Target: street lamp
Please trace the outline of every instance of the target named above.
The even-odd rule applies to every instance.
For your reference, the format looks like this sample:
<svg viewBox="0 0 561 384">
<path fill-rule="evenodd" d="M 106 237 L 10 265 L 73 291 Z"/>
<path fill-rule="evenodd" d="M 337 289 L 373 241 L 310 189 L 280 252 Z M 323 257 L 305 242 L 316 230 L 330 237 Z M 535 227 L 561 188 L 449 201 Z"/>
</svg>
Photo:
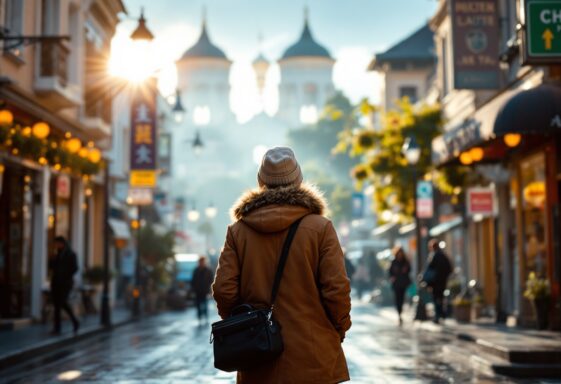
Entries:
<svg viewBox="0 0 561 384">
<path fill-rule="evenodd" d="M 199 220 L 200 216 L 200 212 L 196 210 L 196 208 L 194 204 L 189 212 L 188 211 L 187 217 L 190 222 L 196 222 Z"/>
<path fill-rule="evenodd" d="M 179 89 L 176 89 L 175 102 L 173 107 L 172 110 L 175 122 L 178 123 L 178 124 L 182 122 L 186 111 L 182 103 L 181 97 L 181 93 Z"/>
<path fill-rule="evenodd" d="M 421 149 L 418 144 L 415 137 L 413 136 L 406 138 L 402 148 L 402 153 L 406 159 L 408 164 L 412 166 L 413 174 L 414 211 L 415 227 L 416 236 L 417 270 L 418 275 L 422 270 L 422 266 L 423 262 L 422 257 L 422 245 L 421 222 L 417 214 L 417 166 L 420 160 L 421 154 Z M 427 317 L 425 303 L 422 294 L 420 285 L 418 281 L 418 287 L 417 292 L 418 298 L 415 319 L 422 321 L 427 320 Z"/>
<path fill-rule="evenodd" d="M 218 212 L 216 207 L 211 203 L 210 203 L 208 207 L 205 209 L 205 213 L 206 217 L 210 219 L 214 219 L 217 215 Z"/>
<path fill-rule="evenodd" d="M 200 155 L 204 146 L 204 144 L 201 138 L 200 133 L 199 131 L 196 131 L 194 140 L 193 141 L 192 146 L 196 155 Z"/>
</svg>

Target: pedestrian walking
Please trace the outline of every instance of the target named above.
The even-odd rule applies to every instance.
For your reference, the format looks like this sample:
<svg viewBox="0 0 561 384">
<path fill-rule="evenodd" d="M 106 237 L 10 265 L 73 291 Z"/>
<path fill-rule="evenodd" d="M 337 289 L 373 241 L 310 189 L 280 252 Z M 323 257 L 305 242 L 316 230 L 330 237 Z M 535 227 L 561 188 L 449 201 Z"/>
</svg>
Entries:
<svg viewBox="0 0 561 384">
<path fill-rule="evenodd" d="M 232 209 L 234 223 L 228 227 L 225 244 L 221 254 L 213 288 L 213 294 L 221 317 L 226 319 L 237 305 L 246 303 L 258 308 L 270 308 L 271 291 L 284 241 L 292 224 L 301 220 L 287 257 L 272 315 L 280 325 L 284 347 L 282 354 L 276 360 L 254 369 L 238 372 L 237 383 L 337 383 L 350 380 L 345 357 L 341 345 L 350 326 L 350 284 L 346 274 L 343 254 L 333 225 L 326 217 L 326 204 L 320 192 L 308 185 L 302 184 L 303 175 L 292 150 L 288 148 L 273 148 L 266 153 L 258 172 L 259 189 L 246 193 Z"/>
<path fill-rule="evenodd" d="M 400 325 L 403 325 L 402 314 L 402 310 L 406 291 L 411 283 L 410 275 L 411 267 L 406 255 L 402 247 L 397 247 L 394 251 L 394 258 L 389 269 L 389 276 L 393 291 L 394 291 L 394 296 L 395 304 L 398 315 Z"/>
<path fill-rule="evenodd" d="M 361 300 L 365 291 L 369 288 L 370 284 L 370 275 L 369 270 L 367 266 L 365 257 L 362 257 L 360 260 L 358 265 L 354 273 L 353 278 L 357 292 L 358 299 Z"/>
<path fill-rule="evenodd" d="M 429 242 L 429 252 L 428 265 L 423 275 L 423 281 L 432 289 L 432 293 L 435 310 L 434 322 L 438 323 L 440 319 L 445 317 L 443 306 L 444 294 L 446 287 L 448 278 L 452 271 L 452 267 L 448 257 L 440 247 L 438 240 L 434 239 Z"/>
<path fill-rule="evenodd" d="M 71 248 L 66 239 L 61 236 L 57 236 L 54 241 L 56 253 L 49 261 L 49 266 L 51 270 L 51 296 L 54 308 L 54 326 L 51 334 L 56 335 L 61 334 L 61 310 L 65 311 L 72 321 L 74 333 L 77 333 L 80 325 L 68 302 L 68 298 L 73 286 L 73 276 L 78 270 L 77 258 L 75 253 Z"/>
<path fill-rule="evenodd" d="M 193 272 L 191 283 L 191 289 L 195 296 L 195 301 L 199 323 L 199 325 L 204 318 L 205 323 L 208 323 L 208 296 L 211 291 L 211 286 L 213 282 L 214 274 L 212 270 L 208 266 L 206 257 L 202 256 L 198 260 L 198 265 Z"/>
<path fill-rule="evenodd" d="M 347 275 L 347 276 L 350 280 L 351 287 L 353 284 L 353 276 L 355 272 L 356 269 L 353 263 L 348 257 L 345 253 L 344 258 L 345 264 L 345 268 Z"/>
</svg>

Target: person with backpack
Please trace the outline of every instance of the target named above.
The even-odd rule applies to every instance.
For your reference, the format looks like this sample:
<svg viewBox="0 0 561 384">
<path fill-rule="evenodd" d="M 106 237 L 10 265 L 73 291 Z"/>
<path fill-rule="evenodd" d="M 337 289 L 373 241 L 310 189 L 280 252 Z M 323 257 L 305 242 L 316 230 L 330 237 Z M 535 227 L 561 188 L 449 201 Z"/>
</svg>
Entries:
<svg viewBox="0 0 561 384">
<path fill-rule="evenodd" d="M 238 371 L 237 382 L 245 384 L 258 383 L 337 383 L 350 380 L 344 352 L 341 345 L 351 325 L 350 312 L 350 285 L 345 269 L 344 256 L 333 225 L 325 216 L 327 208 L 321 193 L 311 186 L 304 184 L 301 169 L 291 148 L 270 149 L 264 156 L 258 174 L 259 189 L 251 191 L 242 196 L 232 210 L 234 223 L 228 227 L 225 244 L 220 257 L 213 287 L 213 295 L 221 318 L 228 319 L 237 305 L 246 304 L 265 310 L 272 307 L 272 319 L 279 324 L 284 346 L 280 356 L 269 362 Z M 285 261 L 276 296 L 271 291 L 281 257 Z M 288 254 L 281 251 L 288 242 Z M 215 366 L 217 356 L 215 343 Z"/>
<path fill-rule="evenodd" d="M 443 309 L 444 292 L 446 288 L 448 278 L 452 271 L 452 267 L 449 258 L 441 248 L 438 239 L 432 239 L 429 243 L 429 252 L 428 265 L 423 275 L 423 281 L 432 289 L 432 293 L 435 310 L 435 314 L 433 322 L 438 323 L 440 319 L 445 317 L 444 308 Z"/>
</svg>

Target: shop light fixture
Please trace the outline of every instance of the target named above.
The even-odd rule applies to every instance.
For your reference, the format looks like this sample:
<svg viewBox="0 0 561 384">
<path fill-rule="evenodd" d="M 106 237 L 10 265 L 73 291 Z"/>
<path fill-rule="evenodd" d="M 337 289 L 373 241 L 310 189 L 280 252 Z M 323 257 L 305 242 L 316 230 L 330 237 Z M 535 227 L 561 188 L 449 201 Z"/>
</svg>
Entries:
<svg viewBox="0 0 561 384">
<path fill-rule="evenodd" d="M 32 132 L 34 136 L 40 139 L 44 139 L 48 136 L 50 132 L 50 128 L 48 124 L 44 122 L 39 122 L 34 124 L 32 128 Z"/>
<path fill-rule="evenodd" d="M 86 148 L 81 148 L 78 153 L 79 156 L 83 158 L 87 158 L 89 154 L 89 150 Z"/>
<path fill-rule="evenodd" d="M 30 137 L 32 133 L 32 131 L 31 127 L 24 127 L 22 130 L 22 135 L 25 137 Z"/>
<path fill-rule="evenodd" d="M 471 165 L 473 162 L 474 161 L 470 153 L 469 152 L 465 152 L 461 154 L 459 158 L 461 164 L 466 165 Z"/>
<path fill-rule="evenodd" d="M 503 139 L 505 144 L 509 147 L 513 148 L 517 147 L 520 143 L 523 137 L 519 134 L 515 134 L 511 133 L 512 134 L 506 134 Z"/>
<path fill-rule="evenodd" d="M 484 152 L 483 148 L 479 147 L 473 147 L 469 152 L 470 155 L 473 161 L 473 162 L 477 162 L 481 161 L 484 157 Z"/>
<path fill-rule="evenodd" d="M 76 138 L 72 138 L 66 142 L 66 146 L 68 150 L 72 153 L 76 153 L 77 152 L 82 148 L 82 144 L 80 140 Z"/>
<path fill-rule="evenodd" d="M 0 110 L 0 125 L 11 125 L 13 122 L 13 115 L 11 111 L 4 109 L 5 110 Z"/>
<path fill-rule="evenodd" d="M 93 163 L 98 163 L 101 159 L 101 153 L 99 149 L 93 148 L 88 150 L 88 159 Z"/>
</svg>

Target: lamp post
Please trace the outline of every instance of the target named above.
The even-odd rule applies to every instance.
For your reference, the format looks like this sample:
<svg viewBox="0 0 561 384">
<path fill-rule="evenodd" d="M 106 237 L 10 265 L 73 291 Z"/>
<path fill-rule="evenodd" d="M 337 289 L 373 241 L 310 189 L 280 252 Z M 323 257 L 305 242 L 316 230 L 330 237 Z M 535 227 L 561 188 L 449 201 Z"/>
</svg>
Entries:
<svg viewBox="0 0 561 384">
<path fill-rule="evenodd" d="M 182 103 L 181 97 L 181 93 L 179 89 L 176 89 L 175 101 L 172 110 L 175 122 L 179 124 L 180 123 L 182 122 L 186 111 Z"/>
<path fill-rule="evenodd" d="M 110 196 L 110 182 L 109 161 L 106 161 L 105 171 L 104 206 L 104 233 L 103 256 L 103 286 L 102 291 L 101 314 L 100 320 L 102 325 L 106 327 L 111 327 L 111 313 L 109 299 L 109 290 L 110 270 L 109 266 L 110 260 L 109 240 L 110 234 L 110 228 L 109 221 L 110 209 L 109 204 Z"/>
<path fill-rule="evenodd" d="M 138 224 L 136 229 L 137 233 L 137 248 L 135 264 L 135 287 L 133 291 L 133 303 L 132 308 L 133 316 L 138 317 L 141 313 L 140 283 L 141 277 L 140 242 L 140 231 L 142 223 L 142 208 L 139 203 L 137 206 L 137 219 Z M 146 20 L 144 17 L 144 9 L 141 7 L 141 14 L 139 18 L 137 27 L 130 36 L 130 38 L 136 46 L 138 50 L 144 51 L 154 38 L 154 36 L 146 25 Z"/>
<path fill-rule="evenodd" d="M 416 240 L 416 261 L 418 275 L 422 270 L 423 259 L 422 256 L 422 243 L 421 222 L 417 213 L 417 183 L 418 173 L 417 166 L 421 156 L 421 149 L 418 144 L 415 137 L 413 136 L 406 138 L 402 148 L 402 153 L 405 157 L 408 164 L 412 167 L 413 181 L 412 179 L 414 198 L 414 212 Z M 417 280 L 417 292 L 418 298 L 416 312 L 414 319 L 422 321 L 427 320 L 426 308 L 421 291 L 422 288 Z"/>
</svg>

